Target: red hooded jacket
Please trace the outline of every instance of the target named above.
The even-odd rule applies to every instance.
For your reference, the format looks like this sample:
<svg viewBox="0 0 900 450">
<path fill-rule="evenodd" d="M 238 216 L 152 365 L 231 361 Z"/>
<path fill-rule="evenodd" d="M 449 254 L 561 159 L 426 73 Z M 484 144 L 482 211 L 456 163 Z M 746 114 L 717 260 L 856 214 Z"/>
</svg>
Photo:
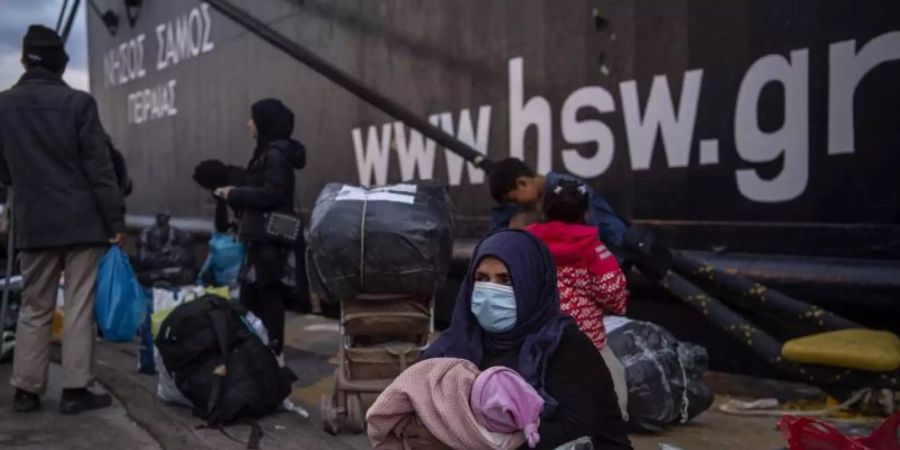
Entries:
<svg viewBox="0 0 900 450">
<path fill-rule="evenodd" d="M 603 320 L 604 311 L 618 315 L 624 315 L 629 294 L 626 287 L 626 279 L 615 257 L 598 238 L 596 227 L 592 226 L 566 223 L 556 221 L 528 226 L 527 230 L 544 241 L 550 250 L 557 266 L 561 309 L 573 317 L 581 329 L 594 343 L 598 350 L 605 346 L 606 336 Z"/>
</svg>

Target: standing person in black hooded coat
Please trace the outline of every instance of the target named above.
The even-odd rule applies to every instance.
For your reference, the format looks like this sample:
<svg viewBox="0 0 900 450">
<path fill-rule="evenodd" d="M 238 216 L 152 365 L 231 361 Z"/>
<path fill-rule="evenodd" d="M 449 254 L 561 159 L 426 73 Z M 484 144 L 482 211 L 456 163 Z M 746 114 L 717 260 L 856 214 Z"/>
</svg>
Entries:
<svg viewBox="0 0 900 450">
<path fill-rule="evenodd" d="M 241 303 L 261 319 L 268 332 L 269 345 L 278 356 L 282 353 L 284 338 L 285 303 L 290 285 L 297 282 L 296 278 L 288 269 L 288 259 L 296 253 L 296 247 L 273 242 L 267 238 L 265 230 L 265 214 L 271 212 L 294 213 L 295 171 L 303 168 L 305 164 L 305 148 L 301 143 L 290 138 L 294 127 L 294 114 L 278 99 L 263 99 L 252 105 L 252 117 L 247 126 L 258 142 L 246 171 L 246 184 L 241 186 L 227 186 L 216 189 L 215 193 L 237 212 L 240 218 L 239 237 L 245 243 L 246 251 L 245 261 L 241 271 Z"/>
</svg>

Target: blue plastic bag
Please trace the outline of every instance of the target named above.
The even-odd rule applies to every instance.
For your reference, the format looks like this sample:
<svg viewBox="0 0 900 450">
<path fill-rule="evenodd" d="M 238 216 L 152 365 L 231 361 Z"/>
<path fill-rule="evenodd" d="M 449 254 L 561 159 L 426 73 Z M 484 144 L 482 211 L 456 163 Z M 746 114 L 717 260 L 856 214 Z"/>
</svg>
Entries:
<svg viewBox="0 0 900 450">
<path fill-rule="evenodd" d="M 101 331 L 105 339 L 112 342 L 120 342 L 131 341 L 144 320 L 146 313 L 146 303 L 143 289 L 139 283 L 126 255 L 119 246 L 113 245 L 100 260 L 96 285 L 96 318 Z"/>
<path fill-rule="evenodd" d="M 211 237 L 208 244 L 209 254 L 200 272 L 200 282 L 204 282 L 204 274 L 210 271 L 217 286 L 229 285 L 237 281 L 243 259 L 244 251 L 243 245 L 233 234 L 216 232 Z"/>
</svg>

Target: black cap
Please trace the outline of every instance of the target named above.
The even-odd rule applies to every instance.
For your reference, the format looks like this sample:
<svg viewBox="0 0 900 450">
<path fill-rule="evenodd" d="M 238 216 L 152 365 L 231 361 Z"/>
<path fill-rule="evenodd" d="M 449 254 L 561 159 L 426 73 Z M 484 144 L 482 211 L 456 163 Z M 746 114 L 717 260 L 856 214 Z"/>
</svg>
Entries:
<svg viewBox="0 0 900 450">
<path fill-rule="evenodd" d="M 61 74 L 68 63 L 69 58 L 64 49 L 64 42 L 60 36 L 53 30 L 42 25 L 31 25 L 23 39 L 23 60 L 30 66 L 40 66 Z"/>
</svg>

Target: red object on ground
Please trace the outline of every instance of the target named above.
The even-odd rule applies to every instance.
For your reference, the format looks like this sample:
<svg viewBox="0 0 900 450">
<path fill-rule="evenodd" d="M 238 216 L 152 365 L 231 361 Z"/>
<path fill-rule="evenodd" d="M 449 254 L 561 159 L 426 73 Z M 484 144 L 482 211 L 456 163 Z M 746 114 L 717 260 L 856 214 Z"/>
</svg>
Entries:
<svg viewBox="0 0 900 450">
<path fill-rule="evenodd" d="M 844 435 L 836 428 L 828 423 L 814 418 L 789 416 L 784 417 L 779 421 L 778 426 L 787 441 L 790 450 L 900 450 L 900 441 L 897 434 L 900 427 L 900 413 L 895 413 L 883 422 L 873 433 L 866 437 L 848 437 Z"/>
</svg>

